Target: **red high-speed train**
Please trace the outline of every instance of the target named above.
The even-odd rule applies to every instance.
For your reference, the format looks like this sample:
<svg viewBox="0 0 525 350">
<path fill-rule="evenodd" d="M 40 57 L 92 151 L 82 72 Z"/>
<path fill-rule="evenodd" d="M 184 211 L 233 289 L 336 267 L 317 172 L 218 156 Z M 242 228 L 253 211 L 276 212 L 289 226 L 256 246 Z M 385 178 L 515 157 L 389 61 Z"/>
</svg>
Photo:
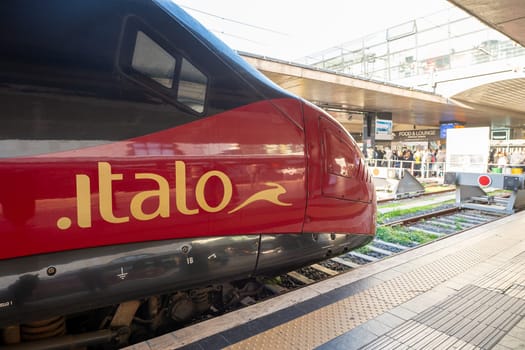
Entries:
<svg viewBox="0 0 525 350">
<path fill-rule="evenodd" d="M 289 270 L 368 244 L 375 232 L 375 195 L 371 179 L 356 143 L 345 129 L 324 111 L 274 85 L 169 0 L 0 1 L 0 324 L 2 344 L 81 345 L 140 338 L 144 332 L 156 333 L 173 320 L 182 320 L 250 293 L 254 283 L 236 282 Z"/>
</svg>

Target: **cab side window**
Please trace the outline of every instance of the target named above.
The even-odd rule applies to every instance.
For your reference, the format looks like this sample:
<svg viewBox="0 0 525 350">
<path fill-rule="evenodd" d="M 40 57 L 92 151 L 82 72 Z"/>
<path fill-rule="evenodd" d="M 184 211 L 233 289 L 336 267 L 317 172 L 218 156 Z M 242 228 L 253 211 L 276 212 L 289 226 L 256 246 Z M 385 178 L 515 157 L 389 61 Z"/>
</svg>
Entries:
<svg viewBox="0 0 525 350">
<path fill-rule="evenodd" d="M 177 100 L 181 103 L 187 106 L 198 113 L 202 113 L 204 109 L 204 104 L 206 95 L 207 77 L 195 67 L 187 60 L 183 58 L 182 61 L 179 81 L 177 95 Z"/>
<path fill-rule="evenodd" d="M 167 88 L 172 88 L 176 63 L 176 59 L 145 34 L 141 31 L 138 31 L 136 37 L 131 66 L 137 71 L 147 76 Z"/>
<path fill-rule="evenodd" d="M 191 114 L 204 115 L 206 108 L 206 102 L 208 91 L 209 79 L 206 74 L 187 58 L 183 56 L 179 50 L 158 33 L 136 18 L 130 18 L 127 22 L 120 62 L 122 70 L 127 76 L 140 85 L 182 109 L 187 109 Z"/>
</svg>

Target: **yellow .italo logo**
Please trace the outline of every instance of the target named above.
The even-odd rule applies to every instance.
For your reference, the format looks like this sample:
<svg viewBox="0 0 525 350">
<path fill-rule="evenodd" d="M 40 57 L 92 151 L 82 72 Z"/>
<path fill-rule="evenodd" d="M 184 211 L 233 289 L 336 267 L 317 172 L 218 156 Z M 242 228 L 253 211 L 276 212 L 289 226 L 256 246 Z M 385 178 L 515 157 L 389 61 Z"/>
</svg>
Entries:
<svg viewBox="0 0 525 350">
<path fill-rule="evenodd" d="M 114 202 L 113 182 L 123 180 L 123 174 L 112 172 L 111 165 L 107 162 L 98 162 L 98 206 L 100 215 L 103 221 L 114 224 L 128 223 L 131 217 L 140 221 L 147 221 L 159 218 L 170 218 L 170 186 L 168 180 L 163 176 L 153 173 L 134 173 L 134 180 L 149 180 L 156 183 L 156 189 L 138 192 L 132 197 L 129 204 L 130 216 L 116 216 L 113 210 Z M 193 191 L 197 207 L 189 208 L 187 202 L 187 187 L 186 164 L 182 161 L 175 161 L 175 205 L 178 212 L 184 215 L 196 215 L 201 212 L 216 213 L 224 210 L 231 202 L 233 190 L 233 185 L 231 180 L 224 172 L 216 170 L 209 171 L 200 176 Z M 75 178 L 76 182 L 76 194 L 77 224 L 79 228 L 92 228 L 92 205 L 91 178 L 84 174 L 77 174 Z M 278 206 L 291 206 L 291 203 L 286 203 L 279 200 L 280 195 L 286 193 L 286 189 L 279 184 L 272 182 L 265 183 L 269 188 L 255 193 L 234 208 L 228 211 L 228 214 L 232 214 L 257 201 L 266 201 Z M 215 177 L 221 182 L 223 189 L 223 195 L 218 204 L 210 205 L 205 196 L 205 187 L 209 180 Z M 143 203 L 150 198 L 156 198 L 158 203 L 157 208 L 152 212 L 146 214 L 143 210 Z M 60 217 L 56 223 L 57 227 L 62 230 L 68 230 L 72 225 L 72 219 L 68 217 Z"/>
</svg>

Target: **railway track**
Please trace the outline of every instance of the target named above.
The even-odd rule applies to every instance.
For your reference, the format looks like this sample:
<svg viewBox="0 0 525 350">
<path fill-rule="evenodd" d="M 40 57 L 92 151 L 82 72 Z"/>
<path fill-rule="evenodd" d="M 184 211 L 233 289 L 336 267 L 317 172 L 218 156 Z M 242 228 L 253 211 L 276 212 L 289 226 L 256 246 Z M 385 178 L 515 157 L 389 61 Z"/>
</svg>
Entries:
<svg viewBox="0 0 525 350">
<path fill-rule="evenodd" d="M 369 244 L 357 250 L 305 267 L 268 279 L 254 279 L 246 282 L 246 286 L 250 285 L 253 292 L 238 296 L 238 302 L 221 311 L 203 314 L 189 323 L 175 327 L 180 328 L 212 318 L 274 297 L 329 278 L 359 267 L 388 257 L 429 242 L 476 227 L 501 218 L 505 215 L 466 209 L 459 210 L 449 205 L 443 205 L 431 211 L 425 210 L 423 214 L 412 215 L 398 219 L 393 219 L 378 226 L 376 238 Z"/>
<path fill-rule="evenodd" d="M 407 214 L 399 218 L 388 219 L 383 223 L 378 225 L 376 237 L 371 243 L 363 247 L 345 254 L 268 279 L 256 280 L 261 286 L 259 293 L 241 301 L 240 307 L 249 305 L 329 278 L 359 267 L 388 257 L 429 242 L 476 227 L 501 218 L 505 215 L 468 209 L 459 209 L 445 202 L 439 202 L 435 208 L 429 209 L 425 205 L 415 209 L 417 213 Z"/>
<path fill-rule="evenodd" d="M 293 271 L 272 280 L 280 286 L 279 293 L 313 283 L 358 267 L 365 264 L 371 263 L 426 243 L 482 225 L 501 218 L 505 215 L 468 209 L 459 209 L 455 207 L 445 207 L 445 208 L 401 219 L 393 220 L 378 226 L 377 237 L 369 244 L 361 248 L 310 266 Z M 269 287 L 275 291 L 275 287 Z"/>
</svg>

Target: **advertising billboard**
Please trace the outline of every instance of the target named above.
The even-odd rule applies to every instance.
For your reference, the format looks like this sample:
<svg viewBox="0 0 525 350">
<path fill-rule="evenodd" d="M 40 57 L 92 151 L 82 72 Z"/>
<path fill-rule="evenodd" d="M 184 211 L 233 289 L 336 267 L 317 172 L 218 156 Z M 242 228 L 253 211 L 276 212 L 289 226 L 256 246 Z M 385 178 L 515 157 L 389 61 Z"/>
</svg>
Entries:
<svg viewBox="0 0 525 350">
<path fill-rule="evenodd" d="M 446 142 L 447 146 L 446 153 L 447 171 L 454 172 L 466 172 L 483 173 L 487 171 L 489 153 L 490 149 L 490 127 L 477 127 L 475 128 L 453 128 L 447 130 Z"/>
<path fill-rule="evenodd" d="M 392 120 L 390 120 L 376 119 L 375 135 L 375 139 L 378 140 L 392 140 L 393 136 L 392 135 L 393 124 Z"/>
</svg>

